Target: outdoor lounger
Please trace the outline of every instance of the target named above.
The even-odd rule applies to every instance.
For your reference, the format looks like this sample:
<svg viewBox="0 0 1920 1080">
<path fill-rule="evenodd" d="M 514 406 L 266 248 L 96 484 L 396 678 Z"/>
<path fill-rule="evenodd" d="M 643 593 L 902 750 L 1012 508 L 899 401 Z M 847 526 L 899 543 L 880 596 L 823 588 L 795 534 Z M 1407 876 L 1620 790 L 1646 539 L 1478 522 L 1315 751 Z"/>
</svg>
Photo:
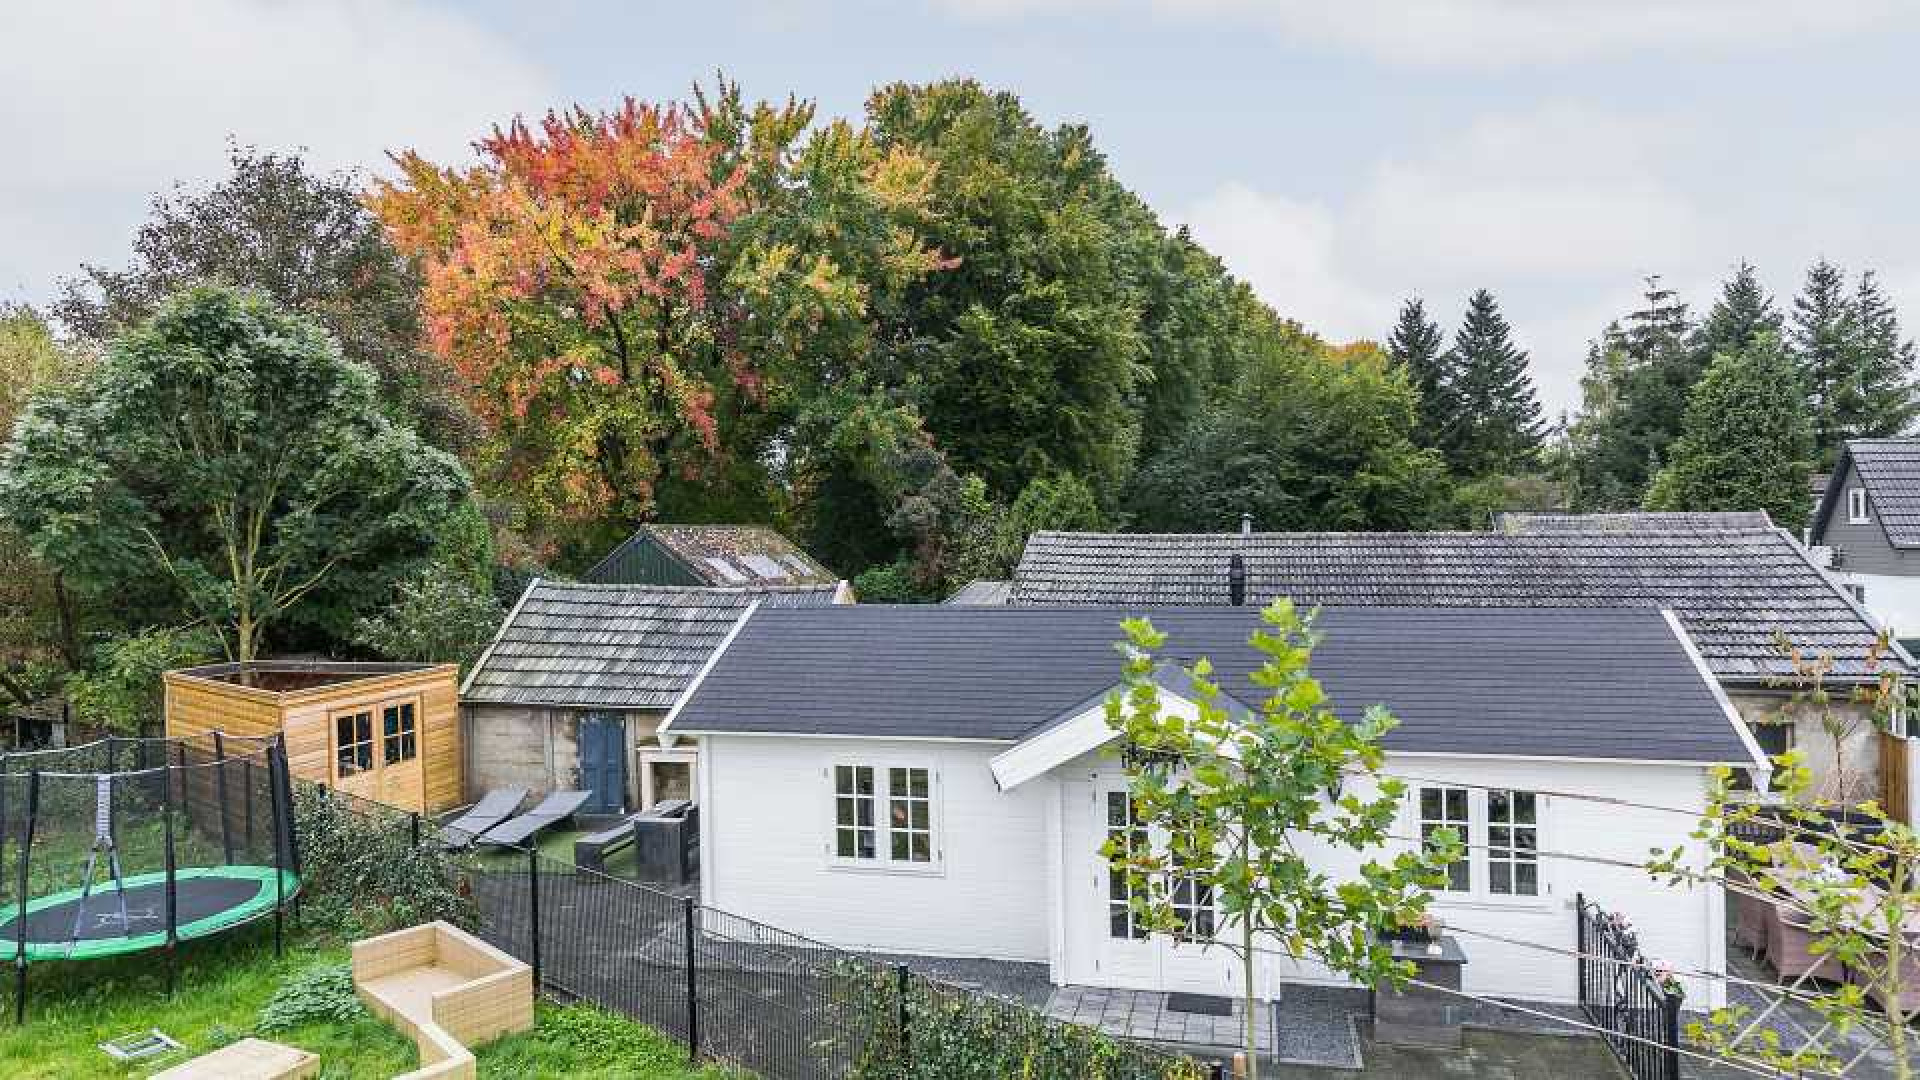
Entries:
<svg viewBox="0 0 1920 1080">
<path fill-rule="evenodd" d="M 591 791 L 562 791 L 551 793 L 532 809 L 490 829 L 480 836 L 476 842 L 484 846 L 513 846 L 528 842 L 549 828 L 572 817 L 592 796 Z"/>
<path fill-rule="evenodd" d="M 478 836 L 511 817 L 529 792 L 523 786 L 491 790 L 460 817 L 442 827 L 442 847 L 448 850 L 459 850 L 470 846 Z"/>
</svg>

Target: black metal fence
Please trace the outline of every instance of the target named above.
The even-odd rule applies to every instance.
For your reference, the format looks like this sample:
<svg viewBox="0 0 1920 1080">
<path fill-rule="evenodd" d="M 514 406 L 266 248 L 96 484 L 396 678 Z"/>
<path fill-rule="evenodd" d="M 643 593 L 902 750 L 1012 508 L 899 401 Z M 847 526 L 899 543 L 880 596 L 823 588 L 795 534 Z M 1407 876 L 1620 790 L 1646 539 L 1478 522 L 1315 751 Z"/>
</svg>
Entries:
<svg viewBox="0 0 1920 1080">
<path fill-rule="evenodd" d="M 1581 895 L 1577 897 L 1579 988 L 1580 1005 L 1587 1018 L 1607 1032 L 1606 1043 L 1636 1080 L 1680 1080 L 1680 1015 L 1684 992 L 1645 958 L 1632 929 L 1621 916 L 1607 912 Z"/>
<path fill-rule="evenodd" d="M 685 1044 L 693 1056 L 738 1065 L 770 1080 L 904 1080 L 921 1077 L 991 1080 L 1010 1075 L 1047 1076 L 1098 1075 L 1111 1080 L 1199 1080 L 1207 1071 L 1190 1059 L 1045 1017 L 1024 1005 L 985 995 L 700 904 L 695 899 L 543 856 L 531 847 L 473 857 L 470 878 L 484 939 L 532 965 L 542 990 L 559 998 L 589 1002 L 638 1020 Z M 414 843 L 439 843 L 433 822 L 374 802 L 333 793 L 359 813 L 390 818 L 403 814 Z M 969 1071 L 927 1071 L 927 1057 L 960 1037 L 971 1041 Z M 1075 1055 L 1079 1064 L 1056 1066 L 1062 1055 Z M 1081 1069 L 1089 1059 L 1098 1059 L 1098 1073 Z"/>
</svg>

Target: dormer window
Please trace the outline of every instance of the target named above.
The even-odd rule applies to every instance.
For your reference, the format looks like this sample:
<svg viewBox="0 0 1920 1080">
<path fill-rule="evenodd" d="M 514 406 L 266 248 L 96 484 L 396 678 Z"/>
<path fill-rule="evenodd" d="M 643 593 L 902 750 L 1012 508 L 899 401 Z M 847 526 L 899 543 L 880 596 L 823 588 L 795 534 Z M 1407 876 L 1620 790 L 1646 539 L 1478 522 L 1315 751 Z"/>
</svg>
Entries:
<svg viewBox="0 0 1920 1080">
<path fill-rule="evenodd" d="M 1856 486 L 1849 489 L 1847 497 L 1848 523 L 1853 524 L 1865 524 L 1869 522 L 1868 500 L 1867 493 L 1863 487 Z"/>
</svg>

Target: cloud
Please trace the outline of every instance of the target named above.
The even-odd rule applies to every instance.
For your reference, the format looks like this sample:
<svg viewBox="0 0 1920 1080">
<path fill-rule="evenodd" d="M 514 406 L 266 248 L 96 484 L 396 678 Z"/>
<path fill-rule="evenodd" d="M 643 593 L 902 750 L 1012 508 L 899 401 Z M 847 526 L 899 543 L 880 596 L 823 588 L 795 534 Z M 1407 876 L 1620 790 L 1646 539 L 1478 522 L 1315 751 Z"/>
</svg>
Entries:
<svg viewBox="0 0 1920 1080">
<path fill-rule="evenodd" d="M 1408 64 L 1480 67 L 1555 65 L 1571 61 L 1655 51 L 1707 54 L 1806 44 L 1810 40 L 1842 37 L 1920 21 L 1914 5 L 1892 0 L 1607 0 L 1112 0 L 932 0 L 938 7 L 965 18 L 1000 19 L 1034 15 L 1135 15 L 1177 22 L 1258 27 L 1285 41 Z"/>
<path fill-rule="evenodd" d="M 1254 285 L 1262 297 L 1277 310 L 1336 340 L 1379 336 L 1381 310 L 1392 304 L 1391 294 L 1377 293 L 1359 283 L 1351 271 L 1339 264 L 1344 240 L 1340 223 L 1328 207 L 1259 191 L 1240 183 L 1228 183 L 1181 214 L 1200 245 L 1217 254 L 1236 275 Z"/>
<path fill-rule="evenodd" d="M 244 0 L 200 0 L 188 11 L 169 5 L 119 0 L 101 3 L 28 2 L 0 8 L 0 39 L 9 43 L 7 64 L 0 65 L 0 143 L 17 148 L 0 177 L 0 297 L 46 298 L 54 278 L 74 271 L 74 257 L 118 263 L 149 196 L 179 181 L 202 183 L 222 174 L 227 137 L 273 149 L 306 147 L 315 166 L 380 168 L 387 150 L 410 145 L 441 157 L 460 157 L 471 139 L 516 112 L 545 108 L 552 94 L 543 77 L 504 40 L 477 27 L 460 13 L 413 3 L 258 4 Z"/>
</svg>

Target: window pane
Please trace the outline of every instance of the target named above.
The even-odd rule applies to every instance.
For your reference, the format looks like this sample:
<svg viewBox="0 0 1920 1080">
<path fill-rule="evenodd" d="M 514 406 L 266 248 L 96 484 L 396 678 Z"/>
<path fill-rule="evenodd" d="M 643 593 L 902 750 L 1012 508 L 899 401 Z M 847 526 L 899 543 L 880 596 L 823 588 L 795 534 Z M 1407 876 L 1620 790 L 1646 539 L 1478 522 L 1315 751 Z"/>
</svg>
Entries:
<svg viewBox="0 0 1920 1080">
<path fill-rule="evenodd" d="M 1508 894 L 1512 892 L 1512 868 L 1510 864 L 1502 862 L 1490 863 L 1489 870 L 1489 887 L 1492 892 L 1500 894 Z"/>
<path fill-rule="evenodd" d="M 1450 820 L 1465 822 L 1468 816 L 1467 802 L 1468 798 L 1468 790 L 1459 788 L 1447 789 L 1446 805 L 1447 816 Z"/>
<path fill-rule="evenodd" d="M 837 799 L 836 818 L 837 824 L 841 826 L 852 826 L 854 822 L 854 807 L 851 800 Z"/>
<path fill-rule="evenodd" d="M 930 834 L 914 834 L 912 838 L 912 851 L 911 856 L 914 861 L 927 862 L 931 861 L 931 851 Z"/>
<path fill-rule="evenodd" d="M 895 830 L 891 834 L 891 857 L 896 860 L 903 861 L 907 860 L 909 851 L 908 834 Z"/>
<path fill-rule="evenodd" d="M 1515 869 L 1517 880 L 1516 892 L 1522 895 L 1539 895 L 1538 870 L 1537 863 L 1523 862 L 1516 865 Z"/>
<path fill-rule="evenodd" d="M 855 772 L 855 789 L 858 794 L 869 796 L 874 793 L 874 770 L 870 767 L 856 767 Z"/>
<path fill-rule="evenodd" d="M 1511 820 L 1509 793 L 1502 791 L 1488 792 L 1488 818 L 1489 822 L 1507 821 Z"/>
<path fill-rule="evenodd" d="M 836 766 L 835 771 L 835 789 L 837 793 L 849 795 L 852 791 L 852 769 L 847 766 Z"/>
<path fill-rule="evenodd" d="M 1439 788 L 1421 788 L 1421 818 L 1431 820 L 1438 819 L 1442 816 L 1441 811 L 1441 792 Z"/>
<path fill-rule="evenodd" d="M 847 858 L 856 857 L 856 835 L 855 830 L 848 828 L 837 829 L 837 843 L 836 852 L 840 857 Z"/>
<path fill-rule="evenodd" d="M 908 785 L 906 777 L 907 770 L 900 768 L 889 769 L 889 786 L 891 791 L 897 795 L 903 795 L 907 793 Z"/>
<path fill-rule="evenodd" d="M 1524 824 L 1531 824 L 1536 823 L 1536 796 L 1529 792 L 1514 792 L 1515 821 Z"/>
<path fill-rule="evenodd" d="M 1450 864 L 1448 868 L 1448 883 L 1447 888 L 1451 891 L 1470 891 L 1469 867 L 1465 859 Z"/>
</svg>

